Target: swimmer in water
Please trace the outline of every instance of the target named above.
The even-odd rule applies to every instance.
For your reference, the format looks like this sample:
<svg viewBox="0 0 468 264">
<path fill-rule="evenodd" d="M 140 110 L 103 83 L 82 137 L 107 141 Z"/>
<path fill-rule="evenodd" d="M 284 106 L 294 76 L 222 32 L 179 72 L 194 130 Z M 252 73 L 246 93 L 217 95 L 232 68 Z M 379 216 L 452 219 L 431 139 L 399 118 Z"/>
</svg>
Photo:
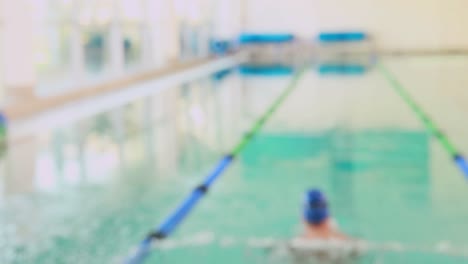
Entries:
<svg viewBox="0 0 468 264">
<path fill-rule="evenodd" d="M 331 218 L 326 197 L 320 190 L 312 189 L 306 192 L 306 196 L 303 215 L 304 219 L 305 230 L 302 238 L 310 239 L 325 240 L 333 239 L 338 240 L 348 240 L 348 237 L 339 231 L 335 221 Z"/>
<path fill-rule="evenodd" d="M 278 252 L 282 253 L 286 252 L 291 259 L 293 263 L 324 263 L 329 264 L 348 263 L 354 258 L 359 256 L 361 251 L 354 243 L 356 240 L 347 236 L 339 231 L 337 226 L 330 214 L 327 200 L 324 194 L 320 190 L 312 189 L 306 192 L 302 218 L 304 225 L 304 230 L 301 236 L 292 239 L 282 247 L 277 248 Z"/>
</svg>

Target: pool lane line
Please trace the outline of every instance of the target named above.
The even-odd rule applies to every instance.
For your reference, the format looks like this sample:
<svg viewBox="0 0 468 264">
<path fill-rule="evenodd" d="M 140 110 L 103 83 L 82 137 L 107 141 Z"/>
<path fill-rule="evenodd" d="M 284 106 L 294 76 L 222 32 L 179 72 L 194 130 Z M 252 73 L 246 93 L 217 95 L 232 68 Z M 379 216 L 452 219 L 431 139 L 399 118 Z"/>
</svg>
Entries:
<svg viewBox="0 0 468 264">
<path fill-rule="evenodd" d="M 414 100 L 405 88 L 389 70 L 379 63 L 377 66 L 379 70 L 390 84 L 392 87 L 406 103 L 419 118 L 425 126 L 428 131 L 436 138 L 453 160 L 465 176 L 468 181 L 468 164 L 465 158 L 457 149 L 451 142 L 447 136 L 441 131 L 435 123 Z"/>
<path fill-rule="evenodd" d="M 158 226 L 147 235 L 140 243 L 135 250 L 124 262 L 126 264 L 138 264 L 143 263 L 151 251 L 151 247 L 153 242 L 158 240 L 162 240 L 166 238 L 172 233 L 191 211 L 197 203 L 208 191 L 211 186 L 222 174 L 235 158 L 246 146 L 252 139 L 255 134 L 260 130 L 265 123 L 281 105 L 290 94 L 297 86 L 298 81 L 306 69 L 301 69 L 294 75 L 292 80 L 288 86 L 261 117 L 256 121 L 248 133 L 245 134 L 243 138 L 233 149 L 231 153 L 224 156 L 215 167 L 207 176 L 203 182 L 193 190 L 184 201 Z"/>
</svg>

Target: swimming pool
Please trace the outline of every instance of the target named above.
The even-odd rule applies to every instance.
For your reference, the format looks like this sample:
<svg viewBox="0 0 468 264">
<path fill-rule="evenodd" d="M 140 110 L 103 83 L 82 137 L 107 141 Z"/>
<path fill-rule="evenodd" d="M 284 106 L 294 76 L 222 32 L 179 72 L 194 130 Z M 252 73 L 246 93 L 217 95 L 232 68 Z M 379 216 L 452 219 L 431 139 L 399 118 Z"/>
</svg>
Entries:
<svg viewBox="0 0 468 264">
<path fill-rule="evenodd" d="M 354 263 L 465 263 L 468 249 L 467 208 L 463 203 L 468 197 L 468 187 L 463 175 L 437 141 L 429 135 L 422 124 L 379 72 L 373 69 L 362 75 L 337 76 L 331 75 L 321 76 L 311 67 L 301 78 L 295 90 L 191 214 L 163 249 L 154 251 L 146 263 L 289 263 L 289 258 L 273 258 L 264 250 L 252 246 L 254 241 L 286 239 L 300 232 L 300 210 L 304 189 L 315 186 L 324 189 L 330 197 L 333 213 L 344 231 L 377 244 L 396 242 L 403 247 L 401 251 L 395 249 L 370 252 Z M 11 147 L 1 160 L 0 203 L 0 263 L 110 263 L 123 258 L 154 225 L 160 222 L 238 141 L 257 119 L 287 86 L 293 76 L 242 76 L 234 72 L 221 79 L 208 77 L 166 90 L 99 115 L 72 122 L 60 128 L 43 131 Z M 468 93 L 464 88 L 468 84 L 466 56 L 434 56 L 430 57 L 389 57 L 381 60 L 461 151 L 468 150 L 467 128 L 462 117 L 468 114 Z"/>
</svg>

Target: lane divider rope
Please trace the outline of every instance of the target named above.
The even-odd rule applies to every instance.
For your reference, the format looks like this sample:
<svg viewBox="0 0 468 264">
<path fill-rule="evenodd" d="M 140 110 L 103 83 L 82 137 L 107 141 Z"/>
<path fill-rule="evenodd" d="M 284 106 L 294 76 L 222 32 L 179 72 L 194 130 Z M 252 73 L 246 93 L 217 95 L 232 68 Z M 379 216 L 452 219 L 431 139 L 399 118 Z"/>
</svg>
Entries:
<svg viewBox="0 0 468 264">
<path fill-rule="evenodd" d="M 265 123 L 279 107 L 296 87 L 299 80 L 305 70 L 305 68 L 296 72 L 293 76 L 292 80 L 288 86 L 279 96 L 262 116 L 256 121 L 251 129 L 246 133 L 242 139 L 233 149 L 231 153 L 224 156 L 215 167 L 207 176 L 203 182 L 193 190 L 183 202 L 157 227 L 153 230 L 141 241 L 137 247 L 125 261 L 124 264 L 138 264 L 143 263 L 150 253 L 153 242 L 158 240 L 162 240 L 168 237 L 179 225 L 186 217 L 195 206 L 200 199 L 207 193 L 212 184 L 213 184 L 232 162 L 235 158 L 246 146 L 252 139 L 255 134 L 260 130 Z"/>
<path fill-rule="evenodd" d="M 423 110 L 414 100 L 404 87 L 390 71 L 381 64 L 377 64 L 378 69 L 386 79 L 391 85 L 392 87 L 423 123 L 428 131 L 438 140 L 446 151 L 452 158 L 455 163 L 468 181 L 468 164 L 465 158 L 457 149 L 451 142 L 447 136 L 441 131 L 435 123 Z"/>
</svg>

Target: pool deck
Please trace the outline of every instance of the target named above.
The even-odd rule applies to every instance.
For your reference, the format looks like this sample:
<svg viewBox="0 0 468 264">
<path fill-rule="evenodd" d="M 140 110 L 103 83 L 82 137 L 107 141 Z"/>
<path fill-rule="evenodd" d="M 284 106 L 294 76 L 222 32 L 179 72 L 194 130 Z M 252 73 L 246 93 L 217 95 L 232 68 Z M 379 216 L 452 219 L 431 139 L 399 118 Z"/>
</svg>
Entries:
<svg viewBox="0 0 468 264">
<path fill-rule="evenodd" d="M 184 63 L 178 63 L 162 69 L 152 70 L 131 75 L 125 75 L 119 78 L 96 85 L 73 90 L 69 92 L 47 97 L 34 97 L 6 107 L 3 111 L 9 122 L 8 126 L 9 140 L 15 140 L 34 132 L 37 127 L 49 127 L 68 121 L 89 116 L 155 93 L 162 89 L 171 87 L 204 76 L 208 73 L 217 71 L 237 65 L 246 58 L 243 54 L 239 53 L 227 56 L 207 58 Z"/>
<path fill-rule="evenodd" d="M 207 72 L 214 71 L 239 62 L 243 55 L 237 54 L 233 54 L 223 57 L 211 57 L 184 62 L 173 63 L 167 67 L 147 70 L 131 74 L 123 74 L 122 76 L 83 87 L 77 87 L 72 89 L 68 92 L 49 96 L 41 96 L 26 94 L 21 95 L 28 100 L 19 100 L 15 103 L 5 106 L 2 112 L 11 120 L 25 119 L 38 114 L 52 109 L 59 108 L 71 103 L 125 90 L 130 89 L 137 84 L 154 80 L 164 79 L 176 75 L 184 75 L 190 73 L 202 71 Z"/>
</svg>

